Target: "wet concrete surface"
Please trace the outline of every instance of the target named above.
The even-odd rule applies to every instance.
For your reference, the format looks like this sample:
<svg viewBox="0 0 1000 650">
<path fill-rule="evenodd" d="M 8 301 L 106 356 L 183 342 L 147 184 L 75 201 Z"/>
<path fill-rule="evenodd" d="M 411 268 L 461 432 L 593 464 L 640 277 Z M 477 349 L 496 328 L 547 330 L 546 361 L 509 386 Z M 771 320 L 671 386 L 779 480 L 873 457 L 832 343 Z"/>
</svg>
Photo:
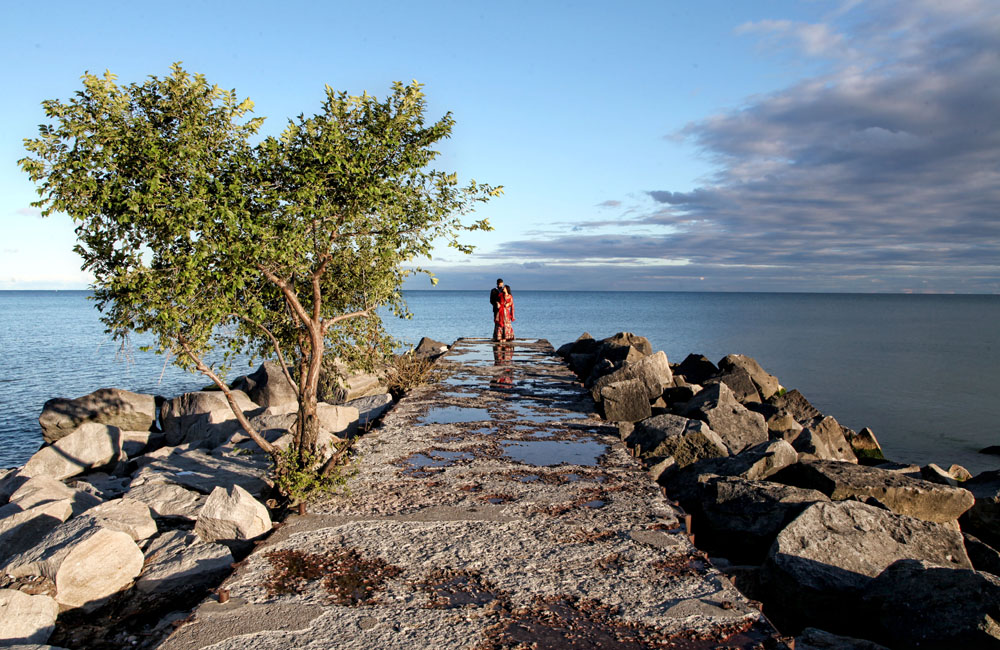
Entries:
<svg viewBox="0 0 1000 650">
<path fill-rule="evenodd" d="M 614 428 L 596 417 L 591 398 L 545 341 L 518 341 L 500 346 L 483 339 L 460 339 L 438 363 L 435 383 L 413 391 L 387 415 L 381 427 L 360 439 L 346 492 L 309 505 L 308 514 L 292 516 L 247 558 L 223 586 L 230 595 L 229 603 L 207 602 L 160 647 L 169 648 L 592 648 L 785 648 L 770 624 L 689 541 L 680 509 L 670 503 L 627 451 Z"/>
</svg>

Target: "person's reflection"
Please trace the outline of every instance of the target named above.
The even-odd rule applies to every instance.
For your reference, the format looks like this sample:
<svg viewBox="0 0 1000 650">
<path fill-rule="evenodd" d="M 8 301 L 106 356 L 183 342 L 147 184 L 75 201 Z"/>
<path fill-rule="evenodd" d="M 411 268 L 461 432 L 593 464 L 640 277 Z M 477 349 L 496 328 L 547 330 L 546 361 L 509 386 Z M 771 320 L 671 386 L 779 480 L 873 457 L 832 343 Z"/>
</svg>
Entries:
<svg viewBox="0 0 1000 650">
<path fill-rule="evenodd" d="M 494 362 L 494 366 L 509 366 L 513 358 L 513 345 L 503 343 L 493 344 Z M 490 381 L 491 390 L 502 391 L 510 391 L 513 387 L 513 368 L 507 367 Z"/>
</svg>

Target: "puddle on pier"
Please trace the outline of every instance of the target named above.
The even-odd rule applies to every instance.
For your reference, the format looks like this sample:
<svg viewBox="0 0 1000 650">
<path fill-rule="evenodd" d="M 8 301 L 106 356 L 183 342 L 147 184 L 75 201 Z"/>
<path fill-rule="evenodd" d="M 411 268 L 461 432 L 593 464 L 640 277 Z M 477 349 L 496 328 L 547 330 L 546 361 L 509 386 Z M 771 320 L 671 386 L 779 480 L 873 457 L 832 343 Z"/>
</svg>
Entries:
<svg viewBox="0 0 1000 650">
<path fill-rule="evenodd" d="M 436 470 L 440 470 L 454 465 L 459 462 L 473 460 L 473 452 L 463 451 L 429 450 L 425 452 L 416 452 L 408 456 L 397 464 L 404 466 L 404 473 L 411 476 L 420 477 L 430 476 Z"/>
<path fill-rule="evenodd" d="M 558 412 L 541 412 L 541 408 L 547 408 L 547 406 L 535 401 L 522 399 L 520 400 L 507 402 L 497 414 L 507 419 L 532 422 L 541 424 L 554 421 L 570 419 L 577 419 L 586 416 L 578 413 L 564 411 Z"/>
<path fill-rule="evenodd" d="M 501 440 L 502 454 L 517 462 L 537 466 L 553 466 L 564 464 L 596 466 L 601 456 L 608 451 L 607 445 L 596 441 L 586 440 Z"/>
<path fill-rule="evenodd" d="M 490 415 L 487 409 L 479 408 L 448 406 L 441 407 L 432 407 L 418 419 L 418 424 L 450 424 L 457 423 L 486 421 L 490 420 Z"/>
</svg>

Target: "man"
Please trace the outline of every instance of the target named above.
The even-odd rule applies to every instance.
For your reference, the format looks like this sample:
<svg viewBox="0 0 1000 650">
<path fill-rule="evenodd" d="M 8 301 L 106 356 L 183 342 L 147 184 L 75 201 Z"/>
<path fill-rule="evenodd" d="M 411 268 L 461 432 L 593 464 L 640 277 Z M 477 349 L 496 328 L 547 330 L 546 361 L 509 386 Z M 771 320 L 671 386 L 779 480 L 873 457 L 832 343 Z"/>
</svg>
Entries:
<svg viewBox="0 0 1000 650">
<path fill-rule="evenodd" d="M 504 284 L 503 278 L 498 278 L 496 281 L 496 288 L 492 289 L 490 293 L 490 302 L 493 308 L 494 321 L 495 320 L 499 309 L 498 305 L 500 292 L 502 291 Z"/>
</svg>

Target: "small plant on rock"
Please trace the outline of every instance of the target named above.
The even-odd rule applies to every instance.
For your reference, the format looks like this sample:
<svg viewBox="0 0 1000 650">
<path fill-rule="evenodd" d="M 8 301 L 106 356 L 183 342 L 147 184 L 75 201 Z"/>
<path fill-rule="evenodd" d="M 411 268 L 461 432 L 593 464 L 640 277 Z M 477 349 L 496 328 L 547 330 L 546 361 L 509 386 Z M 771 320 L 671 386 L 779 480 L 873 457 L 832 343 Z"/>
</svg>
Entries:
<svg viewBox="0 0 1000 650">
<path fill-rule="evenodd" d="M 386 374 L 386 385 L 394 399 L 398 399 L 404 394 L 416 387 L 433 381 L 434 361 L 429 357 L 418 355 L 411 350 L 395 357 Z"/>
<path fill-rule="evenodd" d="M 291 446 L 281 453 L 281 460 L 276 466 L 274 473 L 275 487 L 294 504 L 308 501 L 322 494 L 334 492 L 345 487 L 350 473 L 340 462 L 345 456 L 350 444 L 345 442 L 329 459 L 324 461 L 323 456 L 309 452 L 304 456 Z M 329 465 L 334 468 L 327 471 L 317 471 L 317 468 Z"/>
</svg>

